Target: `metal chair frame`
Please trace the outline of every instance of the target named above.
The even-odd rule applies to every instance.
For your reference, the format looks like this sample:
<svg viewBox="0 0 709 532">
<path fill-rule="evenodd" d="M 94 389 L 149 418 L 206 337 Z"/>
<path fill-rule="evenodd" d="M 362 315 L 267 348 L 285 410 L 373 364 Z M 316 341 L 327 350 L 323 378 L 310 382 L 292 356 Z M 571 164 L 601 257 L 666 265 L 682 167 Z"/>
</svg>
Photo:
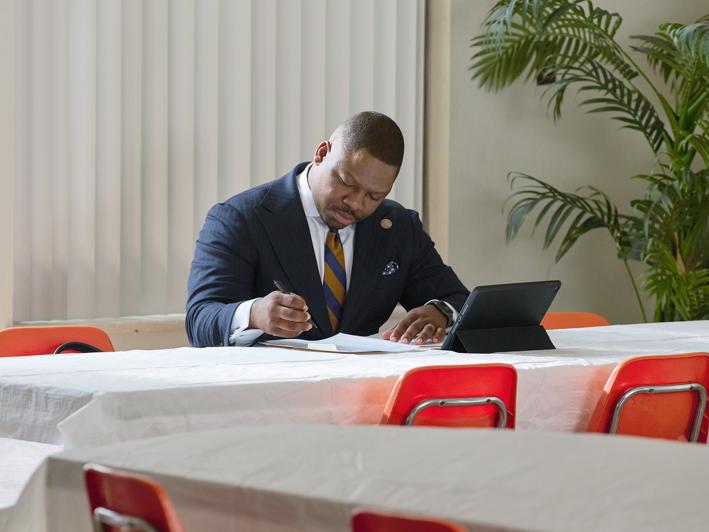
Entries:
<svg viewBox="0 0 709 532">
<path fill-rule="evenodd" d="M 480 406 L 492 404 L 497 407 L 499 414 L 497 428 L 505 428 L 507 421 L 507 410 L 504 401 L 495 396 L 488 396 L 484 397 L 450 398 L 435 398 L 422 401 L 415 406 L 408 415 L 403 425 L 412 425 L 415 419 L 420 412 L 425 409 L 434 406 L 444 407 L 459 406 Z"/>
<path fill-rule="evenodd" d="M 698 439 L 707 400 L 707 392 L 703 385 L 699 383 L 690 383 L 686 384 L 649 386 L 640 386 L 629 389 L 618 400 L 613 413 L 609 430 L 610 435 L 617 433 L 621 412 L 627 401 L 633 397 L 640 394 L 659 394 L 664 393 L 697 392 L 699 399 L 699 403 L 697 407 L 692 430 L 689 441 L 694 443 Z"/>
<path fill-rule="evenodd" d="M 159 532 L 154 526 L 144 519 L 137 517 L 123 514 L 116 512 L 104 507 L 96 507 L 93 512 L 93 516 L 94 532 L 104 532 L 105 526 L 122 529 L 135 530 L 139 530 L 143 532 Z"/>
</svg>

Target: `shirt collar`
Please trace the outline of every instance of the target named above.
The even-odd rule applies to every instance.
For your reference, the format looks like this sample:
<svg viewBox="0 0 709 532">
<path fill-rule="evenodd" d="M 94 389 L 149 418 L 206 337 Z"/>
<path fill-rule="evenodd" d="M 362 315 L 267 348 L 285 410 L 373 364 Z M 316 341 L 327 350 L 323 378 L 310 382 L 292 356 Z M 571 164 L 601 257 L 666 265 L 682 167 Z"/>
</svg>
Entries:
<svg viewBox="0 0 709 532">
<path fill-rule="evenodd" d="M 312 164 L 310 162 L 305 168 L 297 177 L 297 185 L 300 198 L 306 217 L 317 218 L 319 222 L 324 223 L 321 218 L 314 201 L 313 195 L 308 183 L 307 177 Z"/>
</svg>

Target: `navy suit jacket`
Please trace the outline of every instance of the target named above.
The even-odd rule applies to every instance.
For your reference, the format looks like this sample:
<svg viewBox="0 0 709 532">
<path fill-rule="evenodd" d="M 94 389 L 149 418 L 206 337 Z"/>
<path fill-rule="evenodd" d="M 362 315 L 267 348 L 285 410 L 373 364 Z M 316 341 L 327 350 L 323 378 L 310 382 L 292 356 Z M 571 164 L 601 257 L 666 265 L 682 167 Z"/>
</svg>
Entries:
<svg viewBox="0 0 709 532">
<path fill-rule="evenodd" d="M 318 327 L 302 334 L 301 338 L 320 339 L 333 334 L 327 314 L 322 284 L 303 207 L 298 192 L 296 179 L 308 163 L 303 163 L 281 178 L 241 193 L 211 208 L 199 236 L 189 276 L 186 327 L 190 343 L 195 346 L 229 345 L 230 328 L 235 310 L 241 302 L 266 295 L 274 290 L 273 279 L 282 280 L 306 301 L 311 315 Z M 431 298 L 445 299 L 459 310 L 469 293 L 449 266 L 444 264 L 422 226 L 418 214 L 391 200 L 385 200 L 375 212 L 356 226 L 351 277 L 339 332 L 361 335 L 376 334 L 399 302 L 408 310 L 422 305 Z M 379 222 L 386 217 L 392 222 L 390 229 L 383 228 Z"/>
</svg>

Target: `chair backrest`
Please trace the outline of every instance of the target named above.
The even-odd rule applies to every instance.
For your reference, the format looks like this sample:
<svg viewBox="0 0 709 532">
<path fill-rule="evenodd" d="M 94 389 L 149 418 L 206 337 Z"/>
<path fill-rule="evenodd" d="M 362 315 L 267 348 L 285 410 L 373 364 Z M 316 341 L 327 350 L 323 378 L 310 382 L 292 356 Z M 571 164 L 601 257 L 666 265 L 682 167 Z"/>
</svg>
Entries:
<svg viewBox="0 0 709 532">
<path fill-rule="evenodd" d="M 166 532 L 184 532 L 181 523 L 169 498 L 160 485 L 146 477 L 94 464 L 85 464 L 84 469 L 85 483 L 91 511 L 93 515 L 95 532 L 107 532 L 131 530 Z"/>
<path fill-rule="evenodd" d="M 706 414 L 706 391 L 709 387 L 709 353 L 689 353 L 674 355 L 648 356 L 627 359 L 617 366 L 607 381 L 590 421 L 588 431 L 640 436 L 685 441 L 691 441 L 694 431 L 698 442 L 706 442 L 709 419 Z"/>
<path fill-rule="evenodd" d="M 416 368 L 409 371 L 400 378 L 390 396 L 381 420 L 381 424 L 401 425 L 405 424 L 454 427 L 497 427 L 514 428 L 515 422 L 517 374 L 513 366 L 505 364 L 482 364 L 477 365 L 433 366 Z"/>
<path fill-rule="evenodd" d="M 407 516 L 399 514 L 372 510 L 355 510 L 352 516 L 352 532 L 465 532 L 464 528 L 455 524 L 443 520 L 426 517 Z"/>
<path fill-rule="evenodd" d="M 577 328 L 601 326 L 605 326 L 609 325 L 609 321 L 601 315 L 589 312 L 547 312 L 540 323 L 546 330 L 572 328 Z"/>
<path fill-rule="evenodd" d="M 102 351 L 114 351 L 114 347 L 105 331 L 97 327 L 84 325 L 78 326 L 38 326 L 14 327 L 0 330 L 0 356 L 19 356 L 28 355 L 51 354 L 61 345 L 68 342 L 79 342 L 92 345 Z M 78 352 L 76 351 L 68 350 L 64 352 Z"/>
</svg>

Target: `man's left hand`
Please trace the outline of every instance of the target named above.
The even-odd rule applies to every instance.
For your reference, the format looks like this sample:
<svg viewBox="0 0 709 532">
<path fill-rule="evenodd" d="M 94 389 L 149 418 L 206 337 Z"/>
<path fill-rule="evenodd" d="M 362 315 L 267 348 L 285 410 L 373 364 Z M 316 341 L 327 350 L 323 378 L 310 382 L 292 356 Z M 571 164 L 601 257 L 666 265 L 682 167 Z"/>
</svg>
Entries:
<svg viewBox="0 0 709 532">
<path fill-rule="evenodd" d="M 409 343 L 413 341 L 417 344 L 422 344 L 430 340 L 434 343 L 441 342 L 445 335 L 445 328 L 447 324 L 447 319 L 441 312 L 431 305 L 425 305 L 420 307 L 415 308 L 408 312 L 400 322 L 392 328 L 387 330 L 382 333 L 382 337 L 386 340 L 403 343 Z"/>
</svg>

